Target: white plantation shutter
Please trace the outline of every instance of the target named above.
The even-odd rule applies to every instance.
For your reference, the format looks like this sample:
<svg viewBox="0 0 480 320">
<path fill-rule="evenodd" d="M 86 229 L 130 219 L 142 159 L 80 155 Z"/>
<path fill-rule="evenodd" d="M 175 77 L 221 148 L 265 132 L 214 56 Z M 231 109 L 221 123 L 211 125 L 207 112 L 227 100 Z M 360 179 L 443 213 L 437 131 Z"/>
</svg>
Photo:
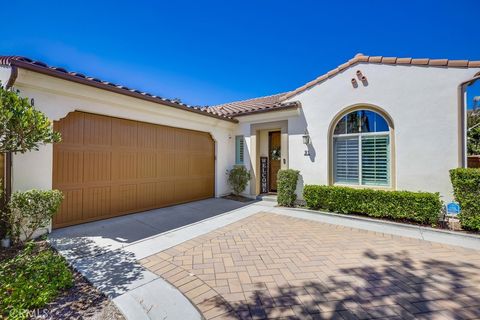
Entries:
<svg viewBox="0 0 480 320">
<path fill-rule="evenodd" d="M 359 142 L 358 137 L 339 137 L 334 139 L 334 163 L 335 183 L 358 184 L 359 180 Z"/>
<path fill-rule="evenodd" d="M 362 172 L 362 185 L 389 185 L 389 169 L 390 165 L 389 152 L 389 135 L 373 136 L 364 136 L 361 138 L 362 144 L 361 148 L 362 160 L 362 164 L 361 168 Z"/>
</svg>

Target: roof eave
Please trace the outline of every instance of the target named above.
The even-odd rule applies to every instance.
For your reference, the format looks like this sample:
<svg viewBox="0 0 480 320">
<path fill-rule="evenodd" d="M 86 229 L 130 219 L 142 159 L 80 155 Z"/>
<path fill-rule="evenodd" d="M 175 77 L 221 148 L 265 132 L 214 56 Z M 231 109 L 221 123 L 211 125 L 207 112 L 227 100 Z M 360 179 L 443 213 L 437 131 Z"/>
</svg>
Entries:
<svg viewBox="0 0 480 320">
<path fill-rule="evenodd" d="M 172 107 L 177 109 L 194 113 L 201 115 L 235 123 L 239 121 L 229 117 L 226 117 L 184 106 L 182 106 L 170 101 L 139 93 L 106 84 L 102 82 L 97 82 L 89 80 L 85 78 L 77 77 L 70 74 L 39 66 L 19 60 L 12 60 L 10 64 L 12 68 L 16 67 L 36 72 L 61 79 L 81 84 L 100 89 L 147 101 L 166 106 Z"/>
<path fill-rule="evenodd" d="M 231 116 L 235 118 L 236 118 L 249 115 L 258 114 L 269 112 L 280 111 L 284 111 L 288 110 L 297 109 L 301 107 L 301 103 L 298 101 L 294 101 L 290 102 L 284 106 L 279 106 L 266 109 L 256 110 L 254 110 L 237 114 L 232 114 Z"/>
</svg>

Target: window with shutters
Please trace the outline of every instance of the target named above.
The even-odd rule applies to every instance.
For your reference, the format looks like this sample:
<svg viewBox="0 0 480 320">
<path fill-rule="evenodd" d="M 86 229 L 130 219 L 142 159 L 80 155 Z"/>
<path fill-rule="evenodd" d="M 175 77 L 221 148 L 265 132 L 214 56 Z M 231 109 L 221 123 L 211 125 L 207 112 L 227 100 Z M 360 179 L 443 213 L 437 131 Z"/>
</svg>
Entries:
<svg viewBox="0 0 480 320">
<path fill-rule="evenodd" d="M 338 184 L 374 186 L 390 186 L 390 132 L 388 122 L 379 114 L 369 110 L 359 110 L 350 113 L 341 118 L 334 129 L 333 142 L 333 161 L 334 183 Z"/>
<path fill-rule="evenodd" d="M 244 163 L 244 137 L 243 135 L 241 136 L 236 136 L 235 138 L 236 150 L 235 163 L 238 165 L 243 165 Z"/>
</svg>

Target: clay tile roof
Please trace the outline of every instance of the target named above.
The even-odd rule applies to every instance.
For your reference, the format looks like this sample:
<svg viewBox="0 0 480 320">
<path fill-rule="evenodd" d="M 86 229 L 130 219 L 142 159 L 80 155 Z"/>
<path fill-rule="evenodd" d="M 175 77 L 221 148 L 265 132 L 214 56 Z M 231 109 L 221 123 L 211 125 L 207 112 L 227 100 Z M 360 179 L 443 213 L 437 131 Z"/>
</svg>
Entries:
<svg viewBox="0 0 480 320">
<path fill-rule="evenodd" d="M 151 101 L 174 107 L 231 121 L 237 121 L 232 118 L 239 116 L 268 111 L 282 110 L 300 107 L 300 103 L 296 101 L 286 102 L 286 100 L 314 86 L 319 83 L 337 75 L 344 70 L 358 63 L 368 63 L 379 64 L 442 67 L 480 68 L 480 61 L 437 59 L 422 58 L 420 59 L 391 57 L 375 56 L 367 56 L 361 53 L 359 53 L 350 60 L 311 81 L 292 91 L 268 96 L 227 103 L 209 107 L 193 107 L 177 101 L 164 98 L 120 85 L 107 82 L 75 72 L 69 72 L 62 68 L 51 67 L 41 62 L 18 56 L 0 56 L 0 65 L 10 65 L 13 63 L 17 66 L 38 71 L 62 78 L 82 83 Z"/>
<path fill-rule="evenodd" d="M 0 65 L 16 67 L 34 71 L 55 77 L 83 84 L 117 93 L 122 94 L 156 103 L 207 116 L 229 121 L 238 122 L 226 114 L 224 115 L 211 112 L 206 112 L 205 108 L 196 107 L 192 107 L 178 101 L 162 98 L 139 90 L 131 89 L 121 85 L 105 81 L 76 72 L 70 72 L 63 68 L 59 67 L 50 66 L 45 63 L 20 56 L 0 56 Z"/>
<path fill-rule="evenodd" d="M 298 102 L 286 103 L 280 103 L 283 99 L 283 97 L 288 93 L 281 93 L 273 95 L 267 96 L 245 100 L 232 102 L 204 108 L 205 111 L 221 115 L 226 115 L 235 116 L 244 115 L 261 112 L 273 110 L 283 110 L 293 108 L 295 108 L 299 106 Z"/>
<path fill-rule="evenodd" d="M 368 56 L 358 53 L 350 60 L 338 67 L 294 90 L 287 93 L 282 97 L 282 101 L 286 100 L 306 90 L 323 81 L 336 75 L 347 68 L 358 63 L 389 64 L 422 66 L 443 67 L 480 68 L 480 61 L 456 60 L 423 58 L 419 59 L 393 57 L 373 56 Z"/>
</svg>

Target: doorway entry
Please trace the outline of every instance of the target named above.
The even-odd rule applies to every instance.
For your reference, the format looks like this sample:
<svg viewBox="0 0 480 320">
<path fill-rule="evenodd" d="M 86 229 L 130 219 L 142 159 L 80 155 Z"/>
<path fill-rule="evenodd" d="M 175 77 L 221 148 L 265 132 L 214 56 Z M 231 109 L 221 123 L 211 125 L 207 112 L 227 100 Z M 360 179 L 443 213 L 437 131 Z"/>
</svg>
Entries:
<svg viewBox="0 0 480 320">
<path fill-rule="evenodd" d="M 281 131 L 273 131 L 269 133 L 269 144 L 268 148 L 269 152 L 269 192 L 277 192 L 277 174 L 281 167 Z"/>
</svg>

